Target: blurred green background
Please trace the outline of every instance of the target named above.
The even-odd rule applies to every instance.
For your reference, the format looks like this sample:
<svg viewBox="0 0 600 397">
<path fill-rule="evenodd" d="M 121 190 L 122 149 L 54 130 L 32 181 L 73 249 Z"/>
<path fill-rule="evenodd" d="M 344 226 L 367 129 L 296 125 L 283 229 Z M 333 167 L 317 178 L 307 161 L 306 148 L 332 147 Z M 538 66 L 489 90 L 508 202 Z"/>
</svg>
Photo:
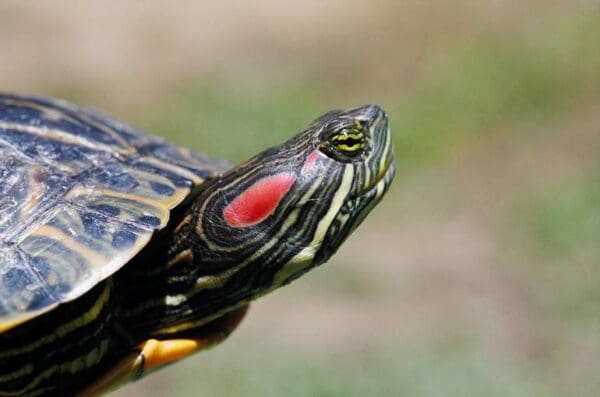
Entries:
<svg viewBox="0 0 600 397">
<path fill-rule="evenodd" d="M 600 47 L 600 4 L 596 1 L 389 1 L 277 2 L 273 0 L 205 2 L 114 1 L 94 2 L 59 1 L 41 2 L 11 0 L 0 3 L 0 88 L 5 91 L 33 92 L 57 96 L 99 109 L 185 146 L 236 162 L 283 140 L 329 109 L 376 102 L 390 113 L 400 171 L 386 199 L 329 263 L 293 284 L 257 301 L 239 330 L 223 344 L 118 391 L 114 396 L 538 396 L 600 396 Z"/>
</svg>

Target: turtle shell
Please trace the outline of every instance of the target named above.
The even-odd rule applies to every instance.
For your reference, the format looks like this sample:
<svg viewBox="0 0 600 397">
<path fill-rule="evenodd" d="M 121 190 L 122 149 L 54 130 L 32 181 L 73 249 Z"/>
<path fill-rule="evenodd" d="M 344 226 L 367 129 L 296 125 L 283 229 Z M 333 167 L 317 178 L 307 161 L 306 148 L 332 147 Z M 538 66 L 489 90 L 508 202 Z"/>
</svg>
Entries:
<svg viewBox="0 0 600 397">
<path fill-rule="evenodd" d="M 229 166 L 224 162 L 172 145 L 120 122 L 61 100 L 0 94 L 0 331 L 8 329 L 51 309 L 60 303 L 75 299 L 122 267 L 147 244 L 154 233 L 166 225 L 170 211 L 183 201 L 194 186 L 224 171 Z"/>
</svg>

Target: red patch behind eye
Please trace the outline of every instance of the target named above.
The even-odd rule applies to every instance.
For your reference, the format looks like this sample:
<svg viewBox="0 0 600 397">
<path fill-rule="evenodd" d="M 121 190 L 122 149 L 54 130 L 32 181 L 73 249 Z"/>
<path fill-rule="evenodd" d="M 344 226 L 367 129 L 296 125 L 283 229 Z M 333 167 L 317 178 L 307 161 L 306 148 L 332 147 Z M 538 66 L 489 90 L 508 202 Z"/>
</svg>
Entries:
<svg viewBox="0 0 600 397">
<path fill-rule="evenodd" d="M 274 212 L 282 199 L 292 186 L 296 179 L 296 174 L 288 172 L 284 172 L 261 179 L 252 185 L 243 192 L 233 201 L 225 207 L 223 214 L 225 221 L 231 226 L 236 228 L 250 226 L 261 222 Z"/>
<path fill-rule="evenodd" d="M 310 172 L 319 156 L 319 150 L 315 150 L 309 154 L 302 168 L 302 173 L 306 173 Z"/>
</svg>

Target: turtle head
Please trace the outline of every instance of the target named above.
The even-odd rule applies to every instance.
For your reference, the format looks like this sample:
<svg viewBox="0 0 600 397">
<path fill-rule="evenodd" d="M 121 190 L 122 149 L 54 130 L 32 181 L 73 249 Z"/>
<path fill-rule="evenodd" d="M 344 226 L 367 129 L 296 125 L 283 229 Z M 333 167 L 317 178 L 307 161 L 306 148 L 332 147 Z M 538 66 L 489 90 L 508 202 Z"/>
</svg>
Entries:
<svg viewBox="0 0 600 397">
<path fill-rule="evenodd" d="M 332 111 L 318 118 L 297 135 L 281 145 L 269 149 L 228 171 L 199 194 L 192 209 L 196 238 L 194 257 L 200 258 L 203 277 L 211 277 L 209 282 L 233 288 L 229 294 L 248 300 L 289 282 L 328 259 L 352 231 L 381 199 L 392 181 L 395 167 L 387 115 L 375 104 L 352 109 Z"/>
<path fill-rule="evenodd" d="M 308 154 L 300 173 L 306 184 L 317 184 L 325 187 L 329 181 L 332 190 L 317 193 L 319 199 L 329 203 L 329 210 L 323 214 L 319 227 L 316 231 L 311 247 L 317 248 L 315 258 L 319 263 L 329 258 L 346 238 L 380 200 L 389 187 L 395 173 L 394 150 L 387 116 L 378 105 L 367 105 L 346 111 L 332 111 L 318 118 L 312 125 L 313 131 L 304 133 L 313 134 L 319 141 Z M 310 201 L 301 201 L 302 205 L 311 206 Z"/>
</svg>

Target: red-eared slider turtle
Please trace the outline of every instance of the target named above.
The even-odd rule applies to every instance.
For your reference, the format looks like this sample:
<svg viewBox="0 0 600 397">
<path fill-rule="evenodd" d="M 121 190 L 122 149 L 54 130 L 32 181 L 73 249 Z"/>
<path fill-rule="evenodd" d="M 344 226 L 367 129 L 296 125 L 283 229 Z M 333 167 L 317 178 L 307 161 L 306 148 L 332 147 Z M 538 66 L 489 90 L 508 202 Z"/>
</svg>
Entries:
<svg viewBox="0 0 600 397">
<path fill-rule="evenodd" d="M 394 175 L 393 149 L 386 114 L 376 105 L 326 113 L 284 144 L 270 148 L 232 169 L 224 162 L 173 145 L 97 113 L 60 100 L 38 97 L 0 95 L 0 396 L 29 396 L 94 394 L 221 341 L 237 326 L 251 300 L 287 283 L 327 260 L 384 195 Z"/>
</svg>

